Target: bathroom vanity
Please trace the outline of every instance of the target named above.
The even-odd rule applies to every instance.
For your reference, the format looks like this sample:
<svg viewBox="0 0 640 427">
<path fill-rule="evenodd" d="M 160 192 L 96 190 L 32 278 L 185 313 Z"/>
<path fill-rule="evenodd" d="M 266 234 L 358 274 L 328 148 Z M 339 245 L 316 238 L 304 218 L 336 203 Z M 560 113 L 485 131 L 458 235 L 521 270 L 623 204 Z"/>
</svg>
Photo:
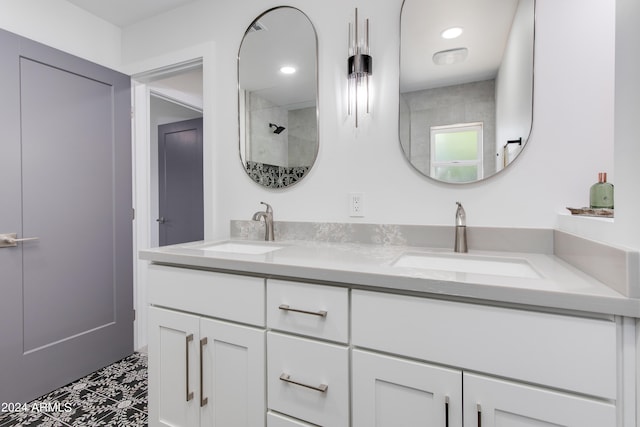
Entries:
<svg viewBox="0 0 640 427">
<path fill-rule="evenodd" d="M 640 301 L 623 295 L 551 254 L 473 251 L 469 254 L 402 246 L 294 241 L 264 242 L 230 241 L 189 244 L 142 251 L 141 258 L 151 261 L 148 272 L 149 334 L 149 410 L 151 426 L 325 426 L 329 427 L 412 426 L 531 426 L 630 427 L 636 424 L 636 318 L 640 317 Z"/>
</svg>

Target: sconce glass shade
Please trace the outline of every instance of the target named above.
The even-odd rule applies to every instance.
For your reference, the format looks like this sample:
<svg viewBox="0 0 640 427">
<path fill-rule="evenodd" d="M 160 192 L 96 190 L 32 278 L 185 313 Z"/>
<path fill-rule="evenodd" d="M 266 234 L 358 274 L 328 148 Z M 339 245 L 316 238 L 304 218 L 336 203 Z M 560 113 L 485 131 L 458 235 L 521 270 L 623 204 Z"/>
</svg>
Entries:
<svg viewBox="0 0 640 427">
<path fill-rule="evenodd" d="M 349 83 L 348 94 L 348 115 L 354 115 L 356 129 L 358 126 L 358 113 L 363 109 L 369 114 L 369 78 L 372 73 L 372 60 L 369 49 L 369 19 L 364 20 L 364 35 L 361 37 L 358 30 L 359 26 L 358 17 L 358 10 L 356 7 L 355 12 L 355 22 L 353 26 L 349 23 L 349 51 L 347 75 Z"/>
</svg>

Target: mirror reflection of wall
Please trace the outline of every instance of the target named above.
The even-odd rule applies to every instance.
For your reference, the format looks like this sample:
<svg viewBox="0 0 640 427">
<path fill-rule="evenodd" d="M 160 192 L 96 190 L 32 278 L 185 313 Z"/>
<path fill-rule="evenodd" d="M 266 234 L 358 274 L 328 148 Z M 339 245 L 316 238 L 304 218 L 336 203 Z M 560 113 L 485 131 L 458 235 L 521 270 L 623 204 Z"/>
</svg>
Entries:
<svg viewBox="0 0 640 427">
<path fill-rule="evenodd" d="M 451 0 L 446 2 L 411 0 L 404 0 L 401 21 L 400 127 L 400 143 L 407 159 L 422 174 L 440 181 L 454 183 L 474 182 L 488 177 L 498 172 L 515 159 L 529 136 L 532 123 L 534 23 L 534 0 Z M 523 144 L 507 143 L 519 139 Z"/>
<path fill-rule="evenodd" d="M 247 172 L 253 180 L 266 187 L 277 188 L 289 186 L 299 181 L 313 165 L 318 152 L 317 91 L 317 39 L 315 31 L 307 16 L 297 9 L 290 7 L 278 7 L 263 14 L 254 21 L 247 31 L 240 48 L 238 63 L 239 93 L 240 156 Z"/>
</svg>

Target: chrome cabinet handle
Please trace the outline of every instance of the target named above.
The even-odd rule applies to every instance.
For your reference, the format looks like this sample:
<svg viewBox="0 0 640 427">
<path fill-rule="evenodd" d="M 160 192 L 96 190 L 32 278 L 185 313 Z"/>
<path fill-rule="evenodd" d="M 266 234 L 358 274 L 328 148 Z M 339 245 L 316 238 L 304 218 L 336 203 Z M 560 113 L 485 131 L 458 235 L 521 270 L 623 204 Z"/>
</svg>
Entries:
<svg viewBox="0 0 640 427">
<path fill-rule="evenodd" d="M 480 404 L 477 404 L 477 426 L 480 427 L 481 427 L 482 415 L 482 409 Z"/>
<path fill-rule="evenodd" d="M 299 313 L 307 314 L 322 317 L 326 317 L 328 313 L 327 311 L 321 311 L 315 312 L 297 309 L 290 308 L 290 306 L 285 304 L 283 304 L 279 306 L 280 310 Z"/>
<path fill-rule="evenodd" d="M 189 391 L 190 390 L 189 381 L 189 370 L 190 372 L 189 363 L 189 346 L 190 342 L 192 342 L 194 338 L 193 334 L 190 334 L 186 336 L 185 349 L 187 350 L 185 351 L 186 355 L 186 401 L 188 402 L 192 400 L 194 396 L 194 393 Z"/>
<path fill-rule="evenodd" d="M 298 382 L 294 380 L 292 380 L 290 375 L 283 373 L 282 373 L 279 379 L 282 381 L 292 384 L 311 389 L 322 393 L 326 393 L 328 388 L 328 385 L 324 384 L 320 384 L 319 386 L 313 386 Z"/>
<path fill-rule="evenodd" d="M 204 407 L 208 402 L 208 398 L 203 396 L 204 392 L 203 383 L 203 360 L 204 346 L 207 345 L 208 341 L 207 337 L 205 337 L 200 340 L 200 407 Z"/>
<path fill-rule="evenodd" d="M 19 243 L 29 241 L 39 240 L 39 237 L 17 238 L 17 233 L 8 233 L 6 234 L 0 234 L 0 248 L 9 247 L 15 247 Z"/>
</svg>

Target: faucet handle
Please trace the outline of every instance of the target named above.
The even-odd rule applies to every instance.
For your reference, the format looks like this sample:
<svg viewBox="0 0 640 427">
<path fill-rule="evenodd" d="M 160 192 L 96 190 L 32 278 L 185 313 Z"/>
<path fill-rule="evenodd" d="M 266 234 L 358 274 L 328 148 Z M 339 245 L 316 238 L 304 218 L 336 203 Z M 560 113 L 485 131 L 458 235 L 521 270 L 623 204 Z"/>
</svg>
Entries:
<svg viewBox="0 0 640 427">
<path fill-rule="evenodd" d="M 273 213 L 273 209 L 272 209 L 271 205 L 267 204 L 269 203 L 263 202 L 259 202 L 262 204 L 266 206 L 266 212 L 269 213 Z"/>
</svg>

